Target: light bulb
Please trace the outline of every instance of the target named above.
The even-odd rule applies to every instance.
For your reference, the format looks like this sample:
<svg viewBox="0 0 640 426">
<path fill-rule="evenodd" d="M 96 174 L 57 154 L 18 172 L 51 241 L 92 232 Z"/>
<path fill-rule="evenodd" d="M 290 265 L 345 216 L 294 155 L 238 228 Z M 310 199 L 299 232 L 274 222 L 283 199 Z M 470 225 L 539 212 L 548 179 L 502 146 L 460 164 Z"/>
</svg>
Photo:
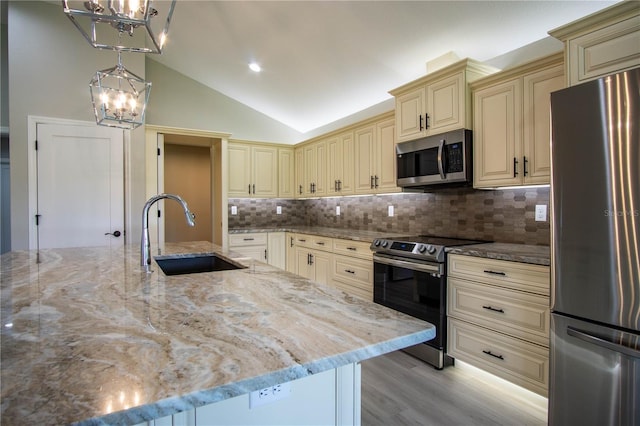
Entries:
<svg viewBox="0 0 640 426">
<path fill-rule="evenodd" d="M 129 99 L 129 104 L 131 111 L 135 111 L 137 104 L 137 103 L 136 99 L 132 97 L 132 98 Z"/>
<path fill-rule="evenodd" d="M 105 107 L 108 107 L 109 101 L 109 97 L 107 93 L 106 92 L 102 92 L 100 95 L 100 99 L 102 103 L 103 103 Z"/>
</svg>

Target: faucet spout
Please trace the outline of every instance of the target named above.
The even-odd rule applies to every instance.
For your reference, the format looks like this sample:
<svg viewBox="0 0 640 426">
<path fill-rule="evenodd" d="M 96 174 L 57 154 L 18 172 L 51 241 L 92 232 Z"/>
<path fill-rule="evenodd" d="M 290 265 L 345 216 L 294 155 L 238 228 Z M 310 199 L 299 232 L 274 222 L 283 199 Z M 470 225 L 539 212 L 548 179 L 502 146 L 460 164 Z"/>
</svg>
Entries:
<svg viewBox="0 0 640 426">
<path fill-rule="evenodd" d="M 179 203 L 183 209 L 188 226 L 195 226 L 195 222 L 194 220 L 195 216 L 188 208 L 187 204 L 180 196 L 171 194 L 160 194 L 150 198 L 144 205 L 142 213 L 142 226 L 141 249 L 141 265 L 147 273 L 151 273 L 151 258 L 148 214 L 151 207 L 154 203 L 162 199 L 171 199 Z"/>
</svg>

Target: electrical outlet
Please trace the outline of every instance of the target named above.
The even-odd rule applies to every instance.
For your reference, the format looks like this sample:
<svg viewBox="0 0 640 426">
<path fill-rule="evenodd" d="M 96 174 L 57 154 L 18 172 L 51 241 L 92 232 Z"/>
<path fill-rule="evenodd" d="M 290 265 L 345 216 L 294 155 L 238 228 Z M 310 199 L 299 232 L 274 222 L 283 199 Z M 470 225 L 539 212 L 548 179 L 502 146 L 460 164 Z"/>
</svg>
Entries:
<svg viewBox="0 0 640 426">
<path fill-rule="evenodd" d="M 547 219 L 547 205 L 536 205 L 535 208 L 535 221 L 546 221 Z"/>
<path fill-rule="evenodd" d="M 340 216 L 341 212 L 341 208 L 340 206 L 336 206 L 336 216 Z"/>
<path fill-rule="evenodd" d="M 238 214 L 238 210 L 237 206 L 233 205 L 231 207 L 231 215 L 236 215 Z"/>
<path fill-rule="evenodd" d="M 394 216 L 394 207 L 393 205 L 389 205 L 388 208 L 388 216 L 390 217 Z"/>
<path fill-rule="evenodd" d="M 285 383 L 258 390 L 250 393 L 249 402 L 249 408 L 252 408 L 267 404 L 286 398 L 291 395 L 291 391 L 290 382 Z"/>
<path fill-rule="evenodd" d="M 282 208 L 281 206 L 277 206 L 276 209 L 276 214 L 278 215 L 282 214 Z"/>
</svg>

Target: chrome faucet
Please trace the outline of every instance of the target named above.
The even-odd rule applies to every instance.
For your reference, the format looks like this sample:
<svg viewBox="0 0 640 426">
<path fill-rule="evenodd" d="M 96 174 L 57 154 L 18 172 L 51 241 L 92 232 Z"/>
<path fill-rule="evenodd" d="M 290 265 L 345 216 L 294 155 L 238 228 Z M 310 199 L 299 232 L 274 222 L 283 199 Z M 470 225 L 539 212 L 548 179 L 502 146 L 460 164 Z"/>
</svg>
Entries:
<svg viewBox="0 0 640 426">
<path fill-rule="evenodd" d="M 141 265 L 147 273 L 152 273 L 150 263 L 151 265 L 150 241 L 148 219 L 148 213 L 152 204 L 162 199 L 171 199 L 180 203 L 184 211 L 186 219 L 188 225 L 193 227 L 195 224 L 194 220 L 195 216 L 188 208 L 187 203 L 179 196 L 171 194 L 159 194 L 149 199 L 145 204 L 142 213 L 142 226 L 141 249 Z"/>
</svg>

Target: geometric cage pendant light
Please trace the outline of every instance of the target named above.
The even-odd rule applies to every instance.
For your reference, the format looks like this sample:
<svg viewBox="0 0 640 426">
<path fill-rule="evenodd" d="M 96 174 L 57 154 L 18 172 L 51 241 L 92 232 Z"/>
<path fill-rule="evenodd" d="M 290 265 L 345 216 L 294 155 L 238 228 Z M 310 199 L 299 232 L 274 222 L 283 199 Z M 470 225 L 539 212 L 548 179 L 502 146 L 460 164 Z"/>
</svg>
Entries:
<svg viewBox="0 0 640 426">
<path fill-rule="evenodd" d="M 130 52 L 153 53 L 160 54 L 165 43 L 176 0 L 62 0 L 63 11 L 92 46 L 96 48 Z M 135 30 L 139 28 L 144 29 L 144 36 L 134 37 Z M 126 34 L 131 37 L 121 37 Z"/>
<path fill-rule="evenodd" d="M 91 97 L 97 124 L 106 126 L 133 130 L 144 123 L 144 118 L 151 88 L 151 82 L 147 82 L 135 74 L 129 71 L 122 65 L 120 52 L 118 52 L 118 63 L 115 67 L 96 72 L 95 76 L 90 80 L 90 87 Z"/>
</svg>

